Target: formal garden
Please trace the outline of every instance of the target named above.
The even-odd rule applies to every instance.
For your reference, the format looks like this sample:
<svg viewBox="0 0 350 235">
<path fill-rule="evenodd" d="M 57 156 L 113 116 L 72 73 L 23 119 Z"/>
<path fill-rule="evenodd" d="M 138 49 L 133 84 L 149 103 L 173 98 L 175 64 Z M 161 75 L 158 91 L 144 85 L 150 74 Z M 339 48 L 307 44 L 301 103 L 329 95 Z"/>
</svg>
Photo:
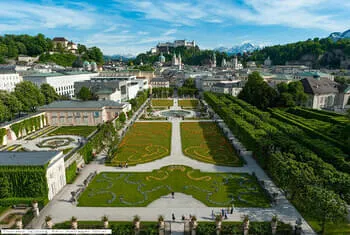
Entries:
<svg viewBox="0 0 350 235">
<path fill-rule="evenodd" d="M 64 135 L 72 135 L 85 137 L 85 138 L 89 136 L 92 132 L 96 130 L 96 126 L 62 126 L 57 129 L 53 131 L 48 134 L 49 136 Z"/>
<path fill-rule="evenodd" d="M 182 107 L 183 108 L 197 108 L 197 107 L 199 103 L 200 102 L 196 99 L 182 99 L 178 100 L 178 105 Z"/>
<path fill-rule="evenodd" d="M 285 193 L 287 197 L 316 231 L 326 231 L 328 227 L 332 225 L 340 230 L 350 230 L 345 220 L 347 213 L 346 203 L 350 204 L 350 180 L 348 155 L 343 147 L 329 140 L 330 133 L 316 131 L 318 123 L 328 120 L 344 122 L 345 129 L 350 121 L 341 116 L 337 118 L 327 112 L 321 111 L 313 111 L 310 115 L 308 111 L 289 117 L 284 111 L 272 109 L 268 112 L 264 112 L 249 104 L 232 96 L 209 93 L 204 93 L 205 100 L 225 122 L 234 134 L 248 149 L 252 151 L 258 162 L 268 173 L 274 181 Z M 306 112 L 316 120 L 311 128 L 313 120 L 303 122 L 299 117 L 299 122 L 292 119 L 296 116 L 307 115 Z M 321 129 L 327 127 L 323 125 Z"/>
<path fill-rule="evenodd" d="M 49 137 L 51 138 L 46 138 L 38 143 L 37 146 L 40 148 L 47 148 L 54 149 L 70 145 L 73 141 L 74 143 L 74 139 L 69 137 Z"/>
<path fill-rule="evenodd" d="M 197 160 L 200 161 L 218 165 L 231 166 L 242 166 L 243 162 L 232 145 L 224 135 L 215 122 L 182 122 L 180 126 L 181 128 L 181 136 L 182 148 L 184 155 Z"/>
<path fill-rule="evenodd" d="M 152 99 L 152 106 L 159 107 L 165 107 L 163 106 L 168 107 L 173 106 L 173 99 Z"/>
<path fill-rule="evenodd" d="M 171 123 L 165 122 L 160 122 L 156 123 L 152 122 L 136 122 L 128 131 L 118 146 L 118 148 L 112 159 L 110 160 L 110 164 L 118 166 L 116 165 L 127 163 L 131 166 L 156 160 L 164 157 L 170 155 L 171 135 Z"/>
<path fill-rule="evenodd" d="M 146 206 L 155 200 L 172 192 L 178 192 L 193 196 L 196 199 L 208 206 L 215 207 L 226 207 L 234 204 L 235 207 L 259 207 L 263 208 L 270 207 L 270 202 L 264 191 L 260 186 L 256 178 L 248 174 L 222 173 L 208 173 L 193 169 L 189 167 L 177 165 L 172 165 L 151 172 L 123 173 L 116 173 L 104 172 L 97 175 L 87 188 L 79 199 L 79 206 L 112 207 L 110 206 L 123 207 L 142 207 Z"/>
</svg>

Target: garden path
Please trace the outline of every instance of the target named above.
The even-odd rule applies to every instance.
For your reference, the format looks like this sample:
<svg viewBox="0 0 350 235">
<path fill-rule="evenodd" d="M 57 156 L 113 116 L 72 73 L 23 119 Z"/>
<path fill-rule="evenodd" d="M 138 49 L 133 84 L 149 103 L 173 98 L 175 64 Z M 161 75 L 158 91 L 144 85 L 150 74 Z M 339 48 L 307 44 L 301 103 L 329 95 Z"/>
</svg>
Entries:
<svg viewBox="0 0 350 235">
<path fill-rule="evenodd" d="M 171 220 L 171 214 L 174 213 L 177 219 L 181 219 L 181 216 L 196 215 L 199 221 L 208 221 L 212 220 L 212 211 L 219 212 L 221 208 L 213 208 L 207 207 L 190 196 L 177 193 L 174 200 L 170 195 L 163 197 L 153 202 L 146 207 L 78 207 L 70 202 L 71 197 L 70 192 L 79 188 L 90 173 L 95 171 L 100 172 L 145 172 L 154 170 L 169 165 L 185 165 L 206 172 L 233 172 L 240 173 L 245 172 L 250 173 L 254 172 L 260 181 L 264 181 L 265 188 L 271 193 L 277 193 L 276 204 L 269 208 L 235 208 L 234 213 L 229 215 L 227 221 L 242 221 L 242 217 L 247 214 L 252 221 L 271 221 L 272 215 L 277 215 L 283 222 L 295 225 L 295 220 L 302 217 L 281 191 L 263 171 L 253 158 L 251 152 L 245 150 L 243 146 L 240 152 L 247 164 L 242 167 L 231 167 L 217 166 L 201 162 L 188 158 L 182 154 L 180 130 L 180 119 L 176 118 L 171 118 L 172 128 L 171 155 L 150 163 L 142 164 L 127 168 L 111 167 L 103 165 L 103 159 L 106 157 L 102 154 L 93 162 L 86 166 L 82 171 L 73 184 L 65 186 L 61 192 L 42 210 L 40 216 L 34 219 L 29 226 L 35 228 L 40 228 L 44 223 L 45 216 L 51 215 L 55 223 L 69 220 L 71 216 L 75 216 L 80 220 L 100 220 L 103 215 L 107 215 L 110 220 L 119 221 L 132 221 L 133 215 L 138 214 L 143 221 L 156 221 L 159 215 L 163 215 L 166 220 Z M 304 220 L 302 226 L 304 234 L 315 234 L 311 227 Z M 228 128 L 223 122 L 223 128 Z M 177 99 L 173 104 L 177 104 Z M 233 135 L 229 131 L 228 135 Z"/>
</svg>

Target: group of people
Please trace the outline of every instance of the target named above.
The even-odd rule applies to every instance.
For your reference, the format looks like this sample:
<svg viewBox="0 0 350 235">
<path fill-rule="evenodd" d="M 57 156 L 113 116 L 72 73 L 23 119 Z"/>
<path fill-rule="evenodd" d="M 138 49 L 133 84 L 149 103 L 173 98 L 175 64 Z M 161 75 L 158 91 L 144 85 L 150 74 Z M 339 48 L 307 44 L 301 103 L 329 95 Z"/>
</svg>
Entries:
<svg viewBox="0 0 350 235">
<path fill-rule="evenodd" d="M 128 168 L 128 164 L 126 161 L 125 163 L 121 162 L 119 164 L 120 169 L 121 168 Z"/>
<path fill-rule="evenodd" d="M 184 215 L 183 214 L 181 218 L 184 222 L 184 220 L 192 220 L 193 217 L 190 213 L 188 218 Z M 176 219 L 175 215 L 174 214 L 173 212 L 172 215 L 172 220 L 175 221 Z"/>
<path fill-rule="evenodd" d="M 221 213 L 222 218 L 227 219 L 228 219 L 228 215 L 227 217 L 228 214 L 233 214 L 234 206 L 232 206 L 234 205 L 230 206 L 227 208 L 222 208 L 220 211 L 220 215 Z M 212 217 L 213 221 L 215 218 L 215 214 L 213 209 L 212 211 Z"/>
</svg>

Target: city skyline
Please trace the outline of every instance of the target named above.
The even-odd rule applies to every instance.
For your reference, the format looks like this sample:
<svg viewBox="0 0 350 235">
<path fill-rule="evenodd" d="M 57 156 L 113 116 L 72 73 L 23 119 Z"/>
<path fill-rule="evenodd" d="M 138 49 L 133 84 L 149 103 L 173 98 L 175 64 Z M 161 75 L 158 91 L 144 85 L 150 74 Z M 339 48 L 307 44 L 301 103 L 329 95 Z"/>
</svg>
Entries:
<svg viewBox="0 0 350 235">
<path fill-rule="evenodd" d="M 2 16 L 0 22 L 0 31 L 4 34 L 35 34 L 42 33 L 49 37 L 61 36 L 78 43 L 100 47 L 104 54 L 110 55 L 117 54 L 137 54 L 148 50 L 159 42 L 171 41 L 179 39 L 195 40 L 201 48 L 206 48 L 210 49 L 222 46 L 229 47 L 247 42 L 259 45 L 266 45 L 283 44 L 318 37 L 326 37 L 331 33 L 337 31 L 341 32 L 350 28 L 350 20 L 346 17 L 349 11 L 350 4 L 339 0 L 326 1 L 322 0 L 266 1 L 251 0 L 237 1 L 216 0 L 210 1 L 131 1 L 117 0 L 111 1 L 103 0 L 98 2 L 94 1 L 39 0 L 15 1 L 10 2 L 0 1 L 0 12 Z"/>
</svg>

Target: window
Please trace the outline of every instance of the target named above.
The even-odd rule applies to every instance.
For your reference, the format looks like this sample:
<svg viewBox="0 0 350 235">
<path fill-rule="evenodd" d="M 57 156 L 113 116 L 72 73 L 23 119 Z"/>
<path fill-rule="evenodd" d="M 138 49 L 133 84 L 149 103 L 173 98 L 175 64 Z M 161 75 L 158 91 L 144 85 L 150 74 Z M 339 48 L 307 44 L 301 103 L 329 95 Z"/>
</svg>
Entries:
<svg viewBox="0 0 350 235">
<path fill-rule="evenodd" d="M 98 112 L 94 112 L 94 118 L 98 118 L 100 115 L 100 113 Z"/>
</svg>

